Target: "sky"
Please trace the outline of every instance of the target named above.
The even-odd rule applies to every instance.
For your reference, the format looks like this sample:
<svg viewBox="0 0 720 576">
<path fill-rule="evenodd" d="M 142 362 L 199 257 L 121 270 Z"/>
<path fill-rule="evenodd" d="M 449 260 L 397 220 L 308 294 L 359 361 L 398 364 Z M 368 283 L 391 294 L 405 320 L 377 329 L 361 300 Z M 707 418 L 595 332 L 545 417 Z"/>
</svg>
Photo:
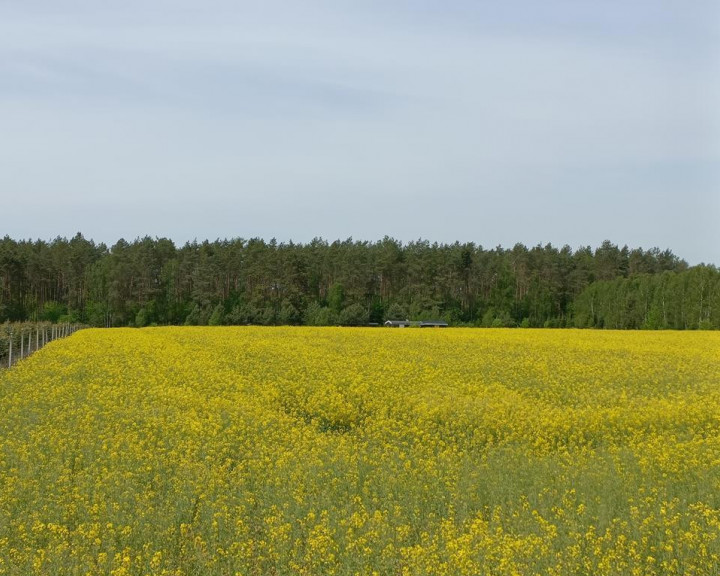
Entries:
<svg viewBox="0 0 720 576">
<path fill-rule="evenodd" d="M 605 238 L 621 246 L 669 249 L 692 264 L 720 262 L 720 4 L 715 0 L 504 0 L 279 1 L 181 0 L 0 0 L 0 236 L 49 239 L 77 233 L 106 244 L 147 235 L 175 240 L 258 237 L 307 243 L 311 238 L 377 240 L 387 235 L 403 241 L 474 242 L 485 247 L 544 244 L 597 247 Z"/>
</svg>

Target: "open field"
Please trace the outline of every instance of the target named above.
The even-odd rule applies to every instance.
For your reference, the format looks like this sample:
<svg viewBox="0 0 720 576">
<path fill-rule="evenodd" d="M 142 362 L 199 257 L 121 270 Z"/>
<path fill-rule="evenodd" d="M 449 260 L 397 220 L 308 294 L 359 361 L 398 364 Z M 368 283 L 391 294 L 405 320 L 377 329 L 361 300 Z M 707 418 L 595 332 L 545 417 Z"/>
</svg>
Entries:
<svg viewBox="0 0 720 576">
<path fill-rule="evenodd" d="M 53 343 L 0 376 L 0 574 L 289 574 L 704 575 L 720 573 L 720 332 L 604 332 L 564 330 L 418 330 L 242 327 L 87 330 Z"/>
</svg>

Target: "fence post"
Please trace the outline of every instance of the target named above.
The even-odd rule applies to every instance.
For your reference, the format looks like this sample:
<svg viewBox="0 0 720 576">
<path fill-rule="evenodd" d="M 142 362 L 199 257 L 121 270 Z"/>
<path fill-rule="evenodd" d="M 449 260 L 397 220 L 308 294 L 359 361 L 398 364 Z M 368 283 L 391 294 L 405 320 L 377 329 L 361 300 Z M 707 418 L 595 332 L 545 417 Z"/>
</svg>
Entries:
<svg viewBox="0 0 720 576">
<path fill-rule="evenodd" d="M 20 359 L 24 359 L 24 334 L 22 328 L 20 331 Z"/>
<path fill-rule="evenodd" d="M 8 367 L 12 367 L 12 346 L 13 340 L 12 342 L 13 335 L 12 330 L 10 330 L 9 335 L 9 350 Z"/>
<path fill-rule="evenodd" d="M 39 336 L 40 332 L 39 327 L 38 325 L 36 328 L 36 343 L 35 350 L 37 351 L 39 348 L 39 341 L 40 343 Z"/>
</svg>

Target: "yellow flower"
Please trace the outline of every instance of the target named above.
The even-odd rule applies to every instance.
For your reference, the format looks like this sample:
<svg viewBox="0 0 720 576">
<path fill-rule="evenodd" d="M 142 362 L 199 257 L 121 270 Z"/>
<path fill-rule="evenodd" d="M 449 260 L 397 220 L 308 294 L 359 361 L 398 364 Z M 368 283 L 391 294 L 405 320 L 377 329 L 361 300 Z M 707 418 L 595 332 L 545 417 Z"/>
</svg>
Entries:
<svg viewBox="0 0 720 576">
<path fill-rule="evenodd" d="M 442 331 L 322 328 L 185 328 L 83 330 L 38 352 L 0 375 L 0 574 L 251 574 L 564 575 L 568 574 L 643 575 L 673 573 L 702 576 L 720 565 L 720 518 L 716 495 L 720 487 L 720 334 L 711 332 L 644 332 L 450 329 Z"/>
</svg>

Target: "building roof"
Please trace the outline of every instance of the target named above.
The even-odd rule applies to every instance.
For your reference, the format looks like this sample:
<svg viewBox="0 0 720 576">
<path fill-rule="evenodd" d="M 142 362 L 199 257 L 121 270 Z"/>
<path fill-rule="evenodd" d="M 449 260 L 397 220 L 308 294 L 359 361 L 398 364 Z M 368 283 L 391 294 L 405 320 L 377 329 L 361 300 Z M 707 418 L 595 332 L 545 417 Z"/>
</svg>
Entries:
<svg viewBox="0 0 720 576">
<path fill-rule="evenodd" d="M 409 326 L 413 323 L 412 322 L 408 320 L 388 320 L 384 322 L 385 326 Z"/>
</svg>

